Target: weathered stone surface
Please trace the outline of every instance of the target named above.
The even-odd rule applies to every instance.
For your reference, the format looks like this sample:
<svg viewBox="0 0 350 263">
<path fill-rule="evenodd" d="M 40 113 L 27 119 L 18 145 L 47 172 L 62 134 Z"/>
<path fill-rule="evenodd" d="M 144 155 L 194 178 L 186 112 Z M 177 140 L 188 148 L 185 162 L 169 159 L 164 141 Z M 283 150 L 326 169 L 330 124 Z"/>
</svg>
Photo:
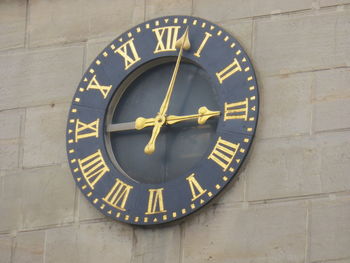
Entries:
<svg viewBox="0 0 350 263">
<path fill-rule="evenodd" d="M 319 0 L 319 3 L 320 7 L 334 6 L 336 5 L 349 4 L 350 2 L 349 0 Z"/>
<path fill-rule="evenodd" d="M 83 195 L 78 188 L 77 191 L 79 191 L 79 207 L 78 205 L 79 213 L 79 220 L 82 221 L 89 220 L 102 219 L 106 217 L 94 207 L 93 206 Z"/>
<path fill-rule="evenodd" d="M 31 167 L 55 164 L 60 163 L 64 163 L 67 161 L 65 145 L 66 145 L 65 136 L 65 132 L 69 106 L 68 104 L 57 104 L 31 108 L 27 109 L 25 126 L 23 167 Z M 55 145 L 54 150 L 53 145 Z"/>
<path fill-rule="evenodd" d="M 326 260 L 350 258 L 350 252 L 349 248 L 350 240 L 350 230 L 349 226 L 350 218 L 350 197 L 338 198 L 334 200 L 321 200 L 312 202 L 311 212 L 310 216 L 311 220 L 310 231 L 311 231 L 310 238 L 310 262 L 329 262 Z M 348 260 L 343 262 L 349 262 Z"/>
<path fill-rule="evenodd" d="M 120 0 L 116 1 L 101 0 L 87 1 L 56 1 L 50 2 L 43 0 L 30 2 L 30 22 L 29 26 L 30 42 L 30 47 L 43 45 L 83 41 L 89 38 L 113 34 L 119 34 L 135 24 L 142 22 L 144 15 L 144 2 L 135 0 L 125 1 Z"/>
<path fill-rule="evenodd" d="M 146 20 L 162 16 L 171 15 L 189 15 L 191 14 L 192 6 L 192 1 L 190 0 L 180 0 L 176 1 L 166 0 L 146 0 L 145 12 L 146 16 Z"/>
<path fill-rule="evenodd" d="M 350 189 L 350 179 L 348 175 L 350 168 L 350 132 L 342 133 L 324 134 L 311 137 L 307 136 L 287 139 L 278 139 L 257 141 L 247 168 L 247 200 L 261 200 L 313 194 L 319 193 L 343 191 Z"/>
<path fill-rule="evenodd" d="M 18 229 L 30 229 L 44 226 L 62 224 L 72 222 L 74 218 L 74 210 L 75 188 L 74 182 L 70 177 L 70 173 L 68 167 L 54 166 L 49 167 L 39 168 L 12 172 L 7 172 L 4 178 L 4 189 L 3 198 L 1 199 L 2 211 L 7 214 L 4 221 L 0 220 L 1 228 L 5 230 L 17 228 Z"/>
<path fill-rule="evenodd" d="M 2 81 L 0 83 L 0 110 L 39 105 L 66 102 L 70 102 L 82 73 L 83 55 L 83 47 L 68 47 L 64 48 L 39 50 L 41 51 L 25 51 L 14 54 L 4 55 L 0 55 L 0 77 Z"/>
<path fill-rule="evenodd" d="M 339 99 L 337 100 L 314 103 L 313 122 L 313 130 L 317 132 L 319 131 L 323 131 L 341 129 L 350 128 L 350 99 Z"/>
<path fill-rule="evenodd" d="M 213 200 L 213 204 L 224 204 L 226 205 L 244 201 L 245 190 L 246 178 L 246 173 L 242 170 L 225 188 L 219 196 Z"/>
<path fill-rule="evenodd" d="M 276 262 L 294 262 L 304 262 L 304 258 L 306 235 L 306 208 L 304 203 L 297 203 L 293 204 L 287 203 L 281 204 L 251 206 L 243 208 L 228 206 L 219 206 L 215 209 L 211 208 L 197 216 L 186 222 L 184 236 L 182 243 L 183 251 L 182 263 L 199 262 L 231 262 L 250 263 L 267 262 L 271 263 Z"/>
<path fill-rule="evenodd" d="M 132 263 L 144 263 L 148 262 L 157 263 L 171 262 L 172 263 L 181 262 L 180 259 L 181 255 L 180 250 L 181 238 L 181 234 L 180 225 L 174 226 L 167 226 L 163 228 L 149 229 L 135 228 L 135 239 L 137 240 L 136 245 L 133 251 Z"/>
<path fill-rule="evenodd" d="M 7 0 L 3 1 L 0 1 L 0 49 L 5 48 L 11 48 L 24 47 L 25 35 L 26 6 L 26 1 L 22 0 Z"/>
<path fill-rule="evenodd" d="M 194 0 L 193 12 L 195 16 L 199 16 L 214 21 L 224 21 L 232 19 L 243 18 L 263 15 L 267 15 L 287 12 L 306 9 L 310 9 L 312 6 L 312 0 L 281 1 L 275 0 L 259 1 L 261 0 L 247 0 L 249 1 L 233 0 L 229 1 L 225 0 L 214 1 L 208 0 Z"/>
<path fill-rule="evenodd" d="M 130 262 L 132 245 L 132 228 L 124 224 L 117 224 L 114 222 L 102 222 L 100 223 L 82 224 L 78 227 L 67 227 L 47 230 L 47 239 L 45 255 L 46 263 L 66 263 L 68 258 L 70 262 L 82 263 L 93 262 L 107 263 L 112 262 Z"/>
<path fill-rule="evenodd" d="M 11 255 L 13 239 L 11 236 L 3 235 L 5 236 L 0 236 L 0 263 L 11 263 Z"/>
<path fill-rule="evenodd" d="M 45 231 L 31 231 L 29 232 L 23 232 L 18 234 L 16 238 L 15 245 L 13 260 L 13 263 L 25 263 L 40 262 L 44 262 L 43 254 L 44 254 Z"/>
<path fill-rule="evenodd" d="M 315 77 L 313 100 L 316 101 L 325 101 L 346 98 L 350 98 L 350 91 L 349 87 L 350 79 L 350 68 L 342 68 L 340 69 L 334 69 L 314 72 L 314 79 Z"/>
<path fill-rule="evenodd" d="M 293 72 L 307 71 L 326 68 L 349 65 L 350 54 L 349 50 L 350 40 L 350 29 L 348 25 L 350 21 L 350 12 L 348 8 L 341 11 L 333 11 L 329 13 L 319 13 L 318 15 L 310 16 L 292 15 L 274 19 L 259 20 L 256 22 L 254 52 L 257 67 L 262 75 L 266 75 L 283 74 Z"/>
<path fill-rule="evenodd" d="M 234 21 L 218 24 L 221 26 L 231 34 L 235 37 L 242 46 L 249 56 L 251 56 L 252 52 L 252 34 L 253 24 L 252 19 L 245 19 L 247 20 Z"/>
<path fill-rule="evenodd" d="M 0 155 L 0 170 L 6 170 L 16 168 L 20 165 L 18 164 L 19 160 L 19 143 L 18 139 L 10 139 L 8 140 L 0 140 L 0 150 L 1 148 Z"/>
<path fill-rule="evenodd" d="M 86 55 L 86 63 L 84 66 L 86 70 L 89 66 L 97 56 L 113 39 L 117 37 L 117 35 L 115 35 L 115 36 L 107 38 L 96 40 L 92 40 L 87 42 Z"/>
<path fill-rule="evenodd" d="M 24 110 L 20 109 L 15 109 L 17 110 L 1 111 L 0 114 L 0 124 L 1 122 L 0 131 L 0 140 L 17 138 L 20 137 L 20 129 L 24 116 Z"/>
<path fill-rule="evenodd" d="M 288 136 L 294 136 L 309 133 L 311 128 L 311 117 L 312 107 L 310 104 L 311 90 L 313 79 L 310 74 L 296 74 L 294 75 L 286 76 L 268 77 L 262 79 L 262 86 L 260 86 L 260 98 L 261 104 L 258 128 L 259 130 L 258 137 L 264 138 L 268 138 Z"/>
</svg>

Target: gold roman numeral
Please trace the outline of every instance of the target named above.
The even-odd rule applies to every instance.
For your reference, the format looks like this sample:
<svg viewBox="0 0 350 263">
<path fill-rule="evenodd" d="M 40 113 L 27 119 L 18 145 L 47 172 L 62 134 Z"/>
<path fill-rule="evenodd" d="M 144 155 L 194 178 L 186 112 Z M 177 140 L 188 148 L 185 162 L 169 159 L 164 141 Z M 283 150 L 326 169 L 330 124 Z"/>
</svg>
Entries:
<svg viewBox="0 0 350 263">
<path fill-rule="evenodd" d="M 154 51 L 154 53 L 165 52 L 170 51 L 174 51 L 176 50 L 175 46 L 177 39 L 180 26 L 167 26 L 169 27 L 164 27 L 156 28 L 152 30 L 155 34 L 158 42 L 156 47 Z"/>
<path fill-rule="evenodd" d="M 163 196 L 163 192 L 164 188 L 160 188 L 158 189 L 149 189 L 149 197 L 147 211 L 145 214 L 154 214 L 163 213 L 167 211 L 164 208 Z"/>
<path fill-rule="evenodd" d="M 137 62 L 141 60 L 141 59 L 138 54 L 135 47 L 134 42 L 133 43 L 134 38 L 131 38 L 130 40 L 124 43 L 124 44 L 114 51 L 114 52 L 119 54 L 120 55 L 124 58 L 125 70 L 126 70 L 136 63 Z M 131 51 L 131 53 L 128 52 Z"/>
<path fill-rule="evenodd" d="M 242 119 L 246 121 L 248 116 L 248 98 L 245 99 L 245 100 L 233 103 L 225 103 L 224 121 L 231 119 Z"/>
<path fill-rule="evenodd" d="M 87 182 L 92 189 L 94 189 L 94 185 L 102 178 L 104 174 L 110 171 L 110 170 L 106 164 L 101 153 L 100 148 L 98 151 L 82 159 L 78 159 L 79 166 L 84 177 Z"/>
<path fill-rule="evenodd" d="M 91 137 L 95 137 L 98 138 L 99 118 L 94 121 L 90 123 L 87 123 L 81 122 L 78 118 L 76 122 L 75 133 L 75 142 L 78 142 L 79 138 L 80 139 Z"/>
<path fill-rule="evenodd" d="M 221 167 L 223 168 L 223 171 L 226 171 L 233 159 L 240 145 L 241 144 L 235 144 L 225 140 L 223 140 L 220 136 L 214 148 L 208 158 L 212 160 L 216 163 Z"/>
<path fill-rule="evenodd" d="M 239 71 L 242 71 L 242 69 L 237 59 L 235 57 L 233 61 L 233 62 L 226 67 L 222 70 L 221 71 L 216 73 L 216 75 L 221 85 L 223 82 L 223 81 L 232 75 Z"/>
<path fill-rule="evenodd" d="M 94 75 L 92 79 L 90 81 L 88 85 L 87 90 L 94 89 L 99 90 L 105 99 L 108 95 L 109 92 L 113 85 L 105 86 L 100 85 L 96 78 L 96 75 Z"/>
<path fill-rule="evenodd" d="M 205 36 L 201 44 L 198 49 L 194 54 L 194 56 L 200 57 L 200 54 L 206 43 L 211 36 L 212 38 L 212 34 L 211 34 L 207 32 L 205 32 Z"/>
<path fill-rule="evenodd" d="M 122 211 L 125 211 L 125 205 L 127 201 L 130 191 L 133 187 L 123 182 L 119 179 L 117 177 L 116 182 L 109 192 L 103 199 L 105 202 L 118 209 Z"/>
<path fill-rule="evenodd" d="M 188 181 L 192 196 L 191 202 L 192 201 L 194 201 L 201 196 L 208 190 L 204 189 L 203 189 L 194 176 L 196 175 L 194 173 L 192 174 L 185 179 Z"/>
</svg>

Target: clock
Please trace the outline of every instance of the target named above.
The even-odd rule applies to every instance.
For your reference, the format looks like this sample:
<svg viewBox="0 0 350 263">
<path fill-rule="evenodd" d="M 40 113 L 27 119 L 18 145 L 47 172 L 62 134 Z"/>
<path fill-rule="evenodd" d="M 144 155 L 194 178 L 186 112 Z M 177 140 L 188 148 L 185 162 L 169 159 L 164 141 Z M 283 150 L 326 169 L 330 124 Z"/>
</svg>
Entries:
<svg viewBox="0 0 350 263">
<path fill-rule="evenodd" d="M 162 224 L 182 218 L 196 211 L 212 200 L 230 181 L 237 173 L 245 158 L 251 145 L 256 128 L 259 108 L 258 88 L 253 67 L 247 55 L 237 40 L 220 27 L 204 19 L 187 16 L 169 16 L 154 19 L 135 26 L 115 39 L 96 57 L 83 76 L 74 95 L 67 122 L 67 155 L 74 180 L 81 191 L 94 207 L 107 216 L 126 223 L 141 225 Z"/>
</svg>

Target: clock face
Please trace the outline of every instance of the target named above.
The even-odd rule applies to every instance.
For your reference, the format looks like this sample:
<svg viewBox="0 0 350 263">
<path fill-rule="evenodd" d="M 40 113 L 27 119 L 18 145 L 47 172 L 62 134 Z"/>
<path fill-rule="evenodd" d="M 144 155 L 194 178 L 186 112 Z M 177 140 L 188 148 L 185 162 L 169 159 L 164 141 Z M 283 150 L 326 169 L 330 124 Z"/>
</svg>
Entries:
<svg viewBox="0 0 350 263">
<path fill-rule="evenodd" d="M 253 68 L 246 53 L 237 41 L 220 27 L 203 19 L 185 16 L 170 16 L 154 19 L 138 25 L 117 38 L 100 53 L 86 71 L 75 93 L 68 118 L 67 131 L 67 154 L 74 179 L 85 197 L 100 211 L 111 218 L 128 223 L 141 225 L 160 224 L 176 220 L 190 214 L 205 205 L 219 193 L 236 174 L 249 150 L 256 128 L 258 113 L 258 89 Z"/>
</svg>

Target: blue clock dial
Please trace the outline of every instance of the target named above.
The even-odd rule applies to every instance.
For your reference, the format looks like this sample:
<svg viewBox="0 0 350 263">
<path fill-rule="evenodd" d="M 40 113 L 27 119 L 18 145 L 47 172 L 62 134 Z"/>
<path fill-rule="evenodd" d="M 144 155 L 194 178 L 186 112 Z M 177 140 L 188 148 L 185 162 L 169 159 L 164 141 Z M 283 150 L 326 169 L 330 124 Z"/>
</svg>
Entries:
<svg viewBox="0 0 350 263">
<path fill-rule="evenodd" d="M 189 215 L 206 204 L 216 196 L 237 173 L 247 155 L 255 133 L 259 108 L 258 89 L 253 67 L 247 55 L 236 39 L 216 25 L 203 19 L 186 16 L 171 16 L 154 19 L 138 25 L 118 37 L 97 56 L 84 75 L 73 98 L 67 125 L 67 153 L 72 173 L 77 185 L 88 200 L 100 211 L 111 218 L 128 223 L 145 225 L 166 223 Z"/>
</svg>

